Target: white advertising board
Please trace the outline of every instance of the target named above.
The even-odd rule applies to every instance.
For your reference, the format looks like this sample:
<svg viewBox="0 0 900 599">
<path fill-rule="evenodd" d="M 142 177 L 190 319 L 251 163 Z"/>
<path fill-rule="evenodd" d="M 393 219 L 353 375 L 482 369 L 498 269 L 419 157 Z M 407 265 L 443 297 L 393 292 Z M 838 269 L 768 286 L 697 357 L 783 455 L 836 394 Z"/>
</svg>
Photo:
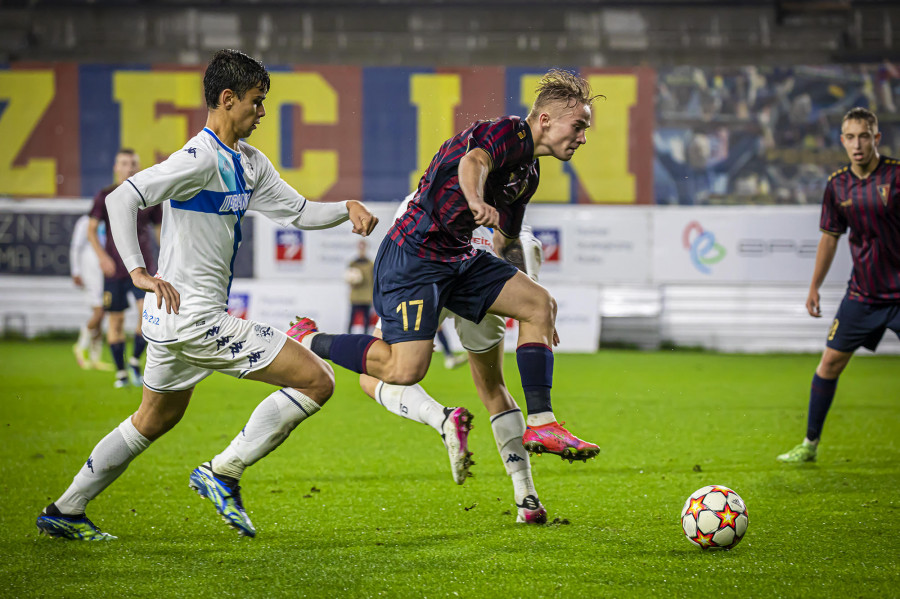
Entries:
<svg viewBox="0 0 900 599">
<path fill-rule="evenodd" d="M 817 247 L 821 234 L 819 230 L 819 208 L 815 206 L 789 207 L 737 207 L 659 207 L 653 213 L 653 281 L 657 283 L 792 282 L 808 282 L 812 275 Z M 846 284 L 852 269 L 848 242 L 842 238 L 825 284 L 838 286 Z"/>
<path fill-rule="evenodd" d="M 549 284 L 546 286 L 558 303 L 558 309 L 556 326 L 560 339 L 560 344 L 553 351 L 560 353 L 588 353 L 596 351 L 599 345 L 601 321 L 599 311 L 600 292 L 596 286 L 562 285 Z M 506 351 L 514 352 L 517 346 L 518 334 L 518 322 L 507 319 L 507 332 L 504 345 Z"/>
<path fill-rule="evenodd" d="M 651 275 L 651 210 L 642 207 L 564 206 L 535 205 L 528 208 L 526 219 L 544 246 L 545 257 L 540 279 L 549 282 L 594 283 L 649 283 Z"/>
</svg>

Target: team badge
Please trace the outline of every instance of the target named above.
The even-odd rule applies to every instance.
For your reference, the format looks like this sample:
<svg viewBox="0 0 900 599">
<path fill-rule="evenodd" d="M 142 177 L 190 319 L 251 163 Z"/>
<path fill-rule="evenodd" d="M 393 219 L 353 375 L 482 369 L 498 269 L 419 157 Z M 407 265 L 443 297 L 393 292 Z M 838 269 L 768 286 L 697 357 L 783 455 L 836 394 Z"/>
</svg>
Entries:
<svg viewBox="0 0 900 599">
<path fill-rule="evenodd" d="M 878 188 L 879 196 L 883 205 L 887 207 L 890 194 L 890 184 L 883 185 L 879 185 Z"/>
</svg>

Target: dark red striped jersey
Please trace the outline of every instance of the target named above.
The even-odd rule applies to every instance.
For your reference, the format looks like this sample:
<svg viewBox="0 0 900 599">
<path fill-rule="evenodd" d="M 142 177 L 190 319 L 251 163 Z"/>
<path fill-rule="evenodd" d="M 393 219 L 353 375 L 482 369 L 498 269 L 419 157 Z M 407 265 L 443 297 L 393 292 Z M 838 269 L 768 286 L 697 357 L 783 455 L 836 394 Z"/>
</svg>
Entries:
<svg viewBox="0 0 900 599">
<path fill-rule="evenodd" d="M 840 235 L 850 229 L 849 240 L 853 264 L 848 290 L 851 298 L 868 303 L 900 303 L 900 160 L 882 156 L 875 170 L 866 179 L 859 179 L 847 166 L 835 172 L 829 179 L 823 199 L 820 228 L 825 233 Z"/>
<path fill-rule="evenodd" d="M 404 213 L 389 230 L 388 235 L 401 248 L 422 258 L 445 262 L 464 260 L 476 254 L 471 242 L 471 233 L 477 226 L 459 184 L 458 168 L 461 158 L 471 149 L 480 148 L 486 152 L 492 161 L 492 167 L 485 184 L 484 200 L 499 211 L 499 230 L 509 237 L 517 237 L 520 231 L 526 205 L 536 190 L 539 180 L 539 163 L 533 156 L 534 146 L 530 128 L 524 120 L 514 115 L 491 121 L 478 122 L 443 143 L 419 183 L 415 196 Z"/>
</svg>

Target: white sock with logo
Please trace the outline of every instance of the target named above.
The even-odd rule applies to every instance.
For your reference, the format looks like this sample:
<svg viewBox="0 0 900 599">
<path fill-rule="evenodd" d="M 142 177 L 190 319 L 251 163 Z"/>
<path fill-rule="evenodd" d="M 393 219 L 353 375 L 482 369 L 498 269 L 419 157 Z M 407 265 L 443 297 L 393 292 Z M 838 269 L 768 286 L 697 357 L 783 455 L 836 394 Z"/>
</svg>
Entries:
<svg viewBox="0 0 900 599">
<path fill-rule="evenodd" d="M 532 479 L 529 456 L 523 445 L 523 437 L 525 430 L 525 421 L 520 410 L 516 408 L 496 415 L 491 418 L 491 424 L 498 450 L 507 472 L 513 481 L 516 504 L 520 504 L 527 495 L 537 495 Z"/>
<path fill-rule="evenodd" d="M 150 445 L 151 441 L 139 433 L 132 423 L 130 416 L 96 445 L 87 461 L 75 477 L 71 485 L 55 503 L 60 512 L 67 515 L 83 514 L 87 503 L 98 495 L 125 471 L 130 462 Z"/>
<path fill-rule="evenodd" d="M 444 419 L 444 406 L 429 396 L 419 384 L 404 386 L 378 382 L 374 394 L 376 401 L 391 412 L 408 419 L 428 425 L 435 429 L 438 433 L 442 433 L 442 426 Z"/>
<path fill-rule="evenodd" d="M 296 389 L 285 387 L 271 394 L 258 405 L 245 426 L 224 451 L 213 458 L 211 462 L 214 473 L 237 479 L 241 477 L 245 468 L 255 463 L 280 445 L 300 423 L 317 412 L 321 407 L 310 398 Z"/>
</svg>

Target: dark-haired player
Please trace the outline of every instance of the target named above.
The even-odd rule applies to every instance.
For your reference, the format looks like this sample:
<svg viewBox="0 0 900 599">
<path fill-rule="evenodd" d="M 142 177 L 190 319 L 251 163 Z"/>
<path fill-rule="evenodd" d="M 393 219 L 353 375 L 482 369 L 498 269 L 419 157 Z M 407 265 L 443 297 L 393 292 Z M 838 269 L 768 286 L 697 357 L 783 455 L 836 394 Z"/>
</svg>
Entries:
<svg viewBox="0 0 900 599">
<path fill-rule="evenodd" d="M 822 236 L 818 246 L 814 270 L 806 307 L 812 317 L 821 317 L 819 291 L 834 257 L 839 238 L 848 228 L 853 267 L 848 287 L 828 334 L 825 350 L 813 377 L 810 396 L 806 436 L 802 443 L 776 458 L 781 462 L 796 463 L 815 461 L 823 425 L 834 396 L 839 376 L 849 362 L 855 350 L 862 346 L 874 351 L 887 328 L 900 335 L 900 161 L 879 155 L 878 145 L 881 138 L 876 115 L 865 108 L 853 108 L 842 119 L 841 140 L 851 163 L 834 173 L 829 179 L 825 190 L 820 221 Z"/>
<path fill-rule="evenodd" d="M 235 377 L 267 382 L 278 387 L 257 406 L 246 425 L 223 452 L 192 471 L 189 485 L 211 501 L 228 524 L 245 536 L 255 536 L 254 528 L 243 507 L 239 484 L 243 471 L 280 445 L 297 425 L 317 412 L 334 391 L 334 377 L 330 366 L 283 333 L 262 323 L 239 319 L 226 312 L 235 256 L 241 241 L 241 220 L 247 209 L 259 212 L 282 225 L 308 229 L 331 227 L 351 219 L 354 232 L 367 236 L 378 221 L 360 202 L 311 203 L 281 179 L 268 158 L 241 139 L 249 137 L 265 114 L 263 103 L 271 81 L 263 64 L 241 52 L 223 49 L 212 57 L 203 80 L 208 114 L 206 128 L 165 161 L 132 176 L 107 197 L 112 235 L 136 287 L 148 291 L 144 313 L 144 334 L 149 343 L 140 408 L 98 443 L 68 489 L 37 518 L 38 529 L 52 536 L 80 540 L 101 540 L 116 538 L 99 530 L 85 515 L 86 505 L 124 472 L 131 460 L 178 423 L 186 410 L 195 386 L 216 370 Z M 136 224 L 138 211 L 167 201 L 163 219 L 159 271 L 151 276 L 140 253 Z"/>
<path fill-rule="evenodd" d="M 586 140 L 585 133 L 590 124 L 593 96 L 587 81 L 567 71 L 551 70 L 541 79 L 533 106 L 527 118 L 512 116 L 476 123 L 443 143 L 428 167 L 406 212 L 392 226 L 379 249 L 375 267 L 374 307 L 382 320 L 383 341 L 367 335 L 330 335 L 317 332 L 314 322 L 302 318 L 288 331 L 320 356 L 358 373 L 367 374 L 389 384 L 409 386 L 422 380 L 430 363 L 432 346 L 443 308 L 478 324 L 488 312 L 520 321 L 517 360 L 530 417 L 551 414 L 553 355 L 551 347 L 558 341 L 555 331 L 556 303 L 547 290 L 525 275 L 523 252 L 519 237 L 526 206 L 540 182 L 538 156 L 550 156 L 567 162 Z M 546 512 L 533 489 L 528 454 L 522 443 L 526 422 L 513 402 L 510 410 L 491 418 L 493 433 L 517 471 L 529 471 L 513 477 L 519 522 L 545 522 Z M 581 451 L 587 445 L 553 421 L 550 435 L 560 451 Z M 496 256 L 474 248 L 470 237 L 478 225 L 493 227 Z"/>
</svg>

